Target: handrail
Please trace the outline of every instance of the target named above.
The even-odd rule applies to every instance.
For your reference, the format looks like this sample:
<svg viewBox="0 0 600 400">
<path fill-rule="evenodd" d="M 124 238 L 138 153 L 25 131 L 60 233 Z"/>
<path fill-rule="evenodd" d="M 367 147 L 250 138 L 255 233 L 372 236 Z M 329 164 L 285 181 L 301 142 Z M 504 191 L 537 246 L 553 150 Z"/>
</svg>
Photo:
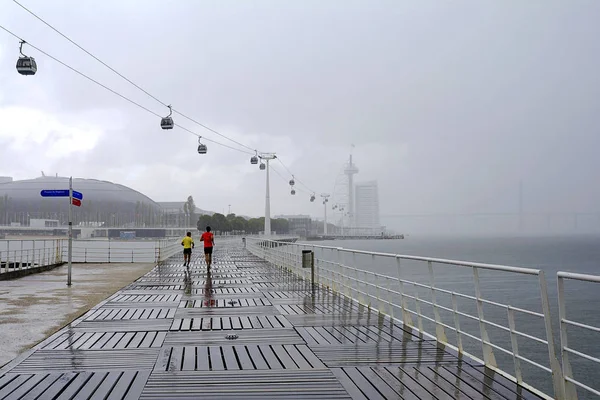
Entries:
<svg viewBox="0 0 600 400">
<path fill-rule="evenodd" d="M 309 271 L 301 269 L 301 249 L 319 250 L 315 257 L 315 276 L 316 284 L 330 288 L 395 319 L 395 312 L 400 311 L 402 323 L 408 328 L 414 329 L 420 335 L 430 337 L 462 354 L 466 355 L 547 399 L 564 400 L 564 386 L 561 365 L 556 356 L 545 275 L 541 270 L 528 268 L 378 252 L 373 252 L 305 243 L 292 243 L 261 238 L 247 237 L 247 247 L 253 254 L 281 267 L 288 269 L 307 280 Z M 537 278 L 541 312 L 483 297 L 479 275 L 481 270 L 529 276 Z M 453 266 L 470 269 L 475 295 L 440 287 L 436 282 L 434 265 Z M 521 360 L 539 370 L 551 373 L 551 396 L 523 381 Z M 519 342 L 524 340 L 546 345 L 548 358 L 543 364 L 524 356 L 519 350 Z M 371 263 L 390 266 L 390 259 L 394 260 L 398 273 L 397 277 L 362 268 L 357 256 L 368 256 Z M 544 322 L 544 329 L 538 333 L 526 332 L 517 329 L 517 313 L 530 318 L 535 318 Z M 507 327 L 484 316 L 484 305 L 498 307 L 506 311 Z M 498 366 L 494 350 L 512 356 L 514 374 L 507 373 L 508 365 Z M 403 268 L 405 262 L 422 263 L 423 277 L 407 275 Z M 511 340 L 505 343 L 490 337 L 492 331 L 509 335 Z M 458 299 L 474 301 L 476 312 L 471 312 L 468 307 L 459 306 Z M 479 350 L 463 342 L 463 338 L 479 343 Z M 426 330 L 424 324 L 432 324 L 432 331 Z M 449 298 L 453 301 L 451 306 L 444 303 Z M 445 331 L 454 332 L 450 340 Z M 479 352 L 481 356 L 474 355 L 474 351 Z"/>
<path fill-rule="evenodd" d="M 63 239 L 22 240 L 12 240 L 0 240 L 0 274 L 23 270 L 60 264 L 62 263 L 62 255 Z"/>
<path fill-rule="evenodd" d="M 577 399 L 577 388 L 581 388 L 600 397 L 600 390 L 591 387 L 579 381 L 574 379 L 572 366 L 569 358 L 569 354 L 575 355 L 593 362 L 600 365 L 600 359 L 580 351 L 575 350 L 568 345 L 568 326 L 573 326 L 594 332 L 600 332 L 600 327 L 598 327 L 567 319 L 566 309 L 565 280 L 570 280 L 593 283 L 600 283 L 600 275 L 593 275 L 558 271 L 557 277 L 560 330 L 560 346 L 562 362 L 565 391 L 567 398 Z"/>
</svg>

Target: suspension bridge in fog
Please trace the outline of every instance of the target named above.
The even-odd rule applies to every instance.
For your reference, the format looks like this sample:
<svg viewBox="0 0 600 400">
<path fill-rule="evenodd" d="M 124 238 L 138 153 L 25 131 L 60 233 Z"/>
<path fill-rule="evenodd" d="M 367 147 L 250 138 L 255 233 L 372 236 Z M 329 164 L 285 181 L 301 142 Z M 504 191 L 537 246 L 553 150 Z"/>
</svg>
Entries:
<svg viewBox="0 0 600 400">
<path fill-rule="evenodd" d="M 452 221 L 459 222 L 480 220 L 483 224 L 491 221 L 511 223 L 521 232 L 525 231 L 532 225 L 539 229 L 550 229 L 554 227 L 558 227 L 569 230 L 590 229 L 600 231 L 600 212 L 585 212 L 567 211 L 565 212 L 481 212 L 459 213 L 426 213 L 384 214 L 380 215 L 381 219 L 390 223 L 400 223 L 409 221 L 414 222 L 422 222 L 426 221 L 437 222 L 443 221 L 447 222 Z"/>
</svg>

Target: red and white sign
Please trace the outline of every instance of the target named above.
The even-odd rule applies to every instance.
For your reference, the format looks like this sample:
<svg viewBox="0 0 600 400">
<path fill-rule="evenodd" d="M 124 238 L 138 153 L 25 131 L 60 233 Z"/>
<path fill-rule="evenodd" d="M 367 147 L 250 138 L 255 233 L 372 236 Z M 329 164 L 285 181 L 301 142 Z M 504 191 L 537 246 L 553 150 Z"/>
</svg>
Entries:
<svg viewBox="0 0 600 400">
<path fill-rule="evenodd" d="M 74 198 L 72 198 L 72 205 L 80 207 L 82 203 L 81 204 L 81 200 Z"/>
</svg>

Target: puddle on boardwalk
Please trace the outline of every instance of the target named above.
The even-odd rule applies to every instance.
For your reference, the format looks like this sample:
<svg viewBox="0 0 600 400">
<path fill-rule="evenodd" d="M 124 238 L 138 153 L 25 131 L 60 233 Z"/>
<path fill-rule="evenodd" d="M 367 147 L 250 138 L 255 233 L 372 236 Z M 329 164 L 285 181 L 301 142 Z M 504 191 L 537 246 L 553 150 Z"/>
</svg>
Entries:
<svg viewBox="0 0 600 400">
<path fill-rule="evenodd" d="M 0 367 L 14 358 L 20 353 L 38 343 L 84 313 L 98 303 L 152 269 L 155 264 L 143 263 L 116 263 L 112 264 L 74 264 L 72 268 L 72 287 L 66 286 L 67 276 L 67 265 L 45 272 L 27 276 L 14 280 L 0 281 Z"/>
</svg>

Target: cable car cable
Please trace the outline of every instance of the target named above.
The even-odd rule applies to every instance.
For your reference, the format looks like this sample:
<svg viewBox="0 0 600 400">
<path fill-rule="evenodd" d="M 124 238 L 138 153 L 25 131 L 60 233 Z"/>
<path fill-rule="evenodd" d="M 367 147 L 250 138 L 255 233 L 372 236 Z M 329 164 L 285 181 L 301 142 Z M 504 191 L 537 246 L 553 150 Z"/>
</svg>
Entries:
<svg viewBox="0 0 600 400">
<path fill-rule="evenodd" d="M 313 190 L 305 184 L 293 174 L 287 166 L 281 161 L 280 157 L 278 157 L 278 159 L 281 164 L 291 176 L 292 174 L 293 178 L 293 179 L 305 187 L 309 192 L 314 193 L 315 191 Z"/>
<path fill-rule="evenodd" d="M 16 0 L 12 1 L 57 33 L 84 52 L 90 56 L 117 75 L 165 107 L 168 107 L 168 105 L 128 78 L 109 65 L 87 50 L 64 34 L 42 18 Z M 254 151 L 255 149 L 245 145 L 236 140 L 232 139 L 209 127 L 186 115 L 180 111 L 172 107 L 172 111 L 208 130 L 249 150 Z"/>
<path fill-rule="evenodd" d="M 118 96 L 136 106 L 157 117 L 162 118 L 162 116 L 137 102 L 123 95 L 107 86 L 74 68 L 27 41 L 28 45 L 46 56 L 67 68 L 92 82 L 110 92 Z M 254 154 L 247 151 L 230 146 L 203 136 L 203 139 L 218 145 L 247 154 L 253 155 Z M 20 40 L 24 40 L 16 34 L 0 24 L 0 29 L 2 29 L 16 38 Z M 193 131 L 178 124 L 173 124 L 183 130 L 188 132 L 198 137 L 202 136 Z"/>
<path fill-rule="evenodd" d="M 240 146 L 252 151 L 256 151 L 254 149 L 226 136 L 204 124 L 188 116 L 182 112 L 176 109 L 171 107 L 128 78 L 87 50 L 49 23 L 25 6 L 16 0 L 13 0 L 13 2 L 60 35 L 78 48 L 139 90 L 165 107 L 169 107 L 174 112 L 207 130 L 235 143 Z M 298 182 L 311 192 L 315 192 L 300 180 L 296 178 Z M 133 102 L 103 85 L 100 85 L 129 101 Z M 285 169 L 292 175 L 293 175 L 286 165 L 279 159 L 280 162 Z M 143 107 L 146 111 L 150 111 L 148 109 L 134 102 L 137 106 Z M 56 59 L 55 60 L 68 67 L 67 65 Z M 176 124 L 172 126 L 177 126 L 185 130 L 187 130 Z M 222 145 L 231 149 L 234 148 L 221 144 Z M 188 130 L 189 131 L 199 137 L 199 135 Z M 42 51 L 43 53 L 52 58 L 52 57 Z M 36 50 L 41 51 L 37 47 Z M 211 141 L 209 138 L 205 140 Z M 79 72 L 73 69 L 75 72 Z M 218 142 L 213 143 L 220 144 Z"/>
</svg>

